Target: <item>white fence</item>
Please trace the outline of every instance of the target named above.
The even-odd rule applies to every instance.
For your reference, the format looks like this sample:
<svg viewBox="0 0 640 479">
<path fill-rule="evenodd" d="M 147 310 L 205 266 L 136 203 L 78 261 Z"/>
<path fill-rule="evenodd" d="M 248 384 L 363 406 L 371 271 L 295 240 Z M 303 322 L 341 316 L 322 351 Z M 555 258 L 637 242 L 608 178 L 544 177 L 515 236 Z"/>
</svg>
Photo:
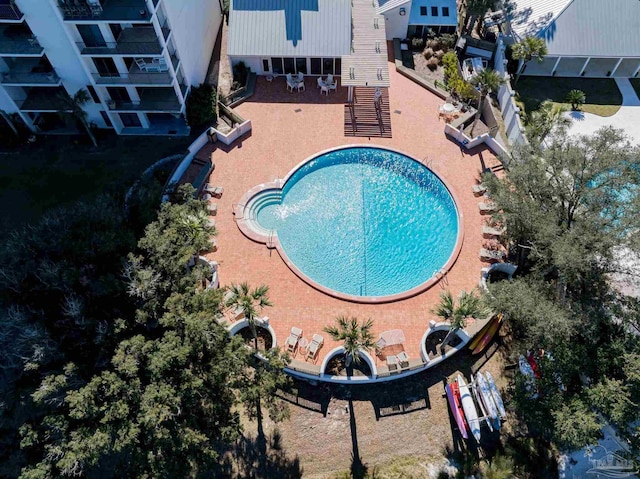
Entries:
<svg viewBox="0 0 640 479">
<path fill-rule="evenodd" d="M 497 96 L 507 135 L 507 140 L 510 145 L 523 144 L 528 143 L 524 133 L 524 128 L 519 115 L 520 109 L 516 104 L 514 98 L 515 93 L 512 89 L 508 81 L 497 91 Z M 505 45 L 502 35 L 499 35 L 497 47 L 494 58 L 494 70 L 506 78 L 509 78 L 506 70 Z"/>
</svg>

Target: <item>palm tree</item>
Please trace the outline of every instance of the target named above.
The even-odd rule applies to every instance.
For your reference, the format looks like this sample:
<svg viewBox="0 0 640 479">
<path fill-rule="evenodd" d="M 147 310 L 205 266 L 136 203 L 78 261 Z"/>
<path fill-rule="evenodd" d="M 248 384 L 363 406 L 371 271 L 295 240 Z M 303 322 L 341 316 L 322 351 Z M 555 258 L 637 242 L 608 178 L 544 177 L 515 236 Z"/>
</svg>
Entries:
<svg viewBox="0 0 640 479">
<path fill-rule="evenodd" d="M 541 141 L 552 132 L 557 129 L 562 130 L 570 126 L 572 119 L 564 115 L 568 111 L 567 107 L 561 104 L 554 104 L 552 101 L 546 100 L 540 104 L 537 110 L 533 111 L 529 116 L 527 124 L 527 136 L 529 140 L 534 140 Z"/>
<path fill-rule="evenodd" d="M 578 110 L 586 101 L 586 95 L 582 90 L 574 89 L 568 92 L 566 101 L 571 104 L 572 110 Z"/>
<path fill-rule="evenodd" d="M 59 113 L 63 116 L 70 116 L 82 124 L 86 131 L 94 146 L 97 147 L 97 141 L 87 120 L 87 114 L 83 107 L 90 100 L 90 96 L 86 89 L 80 89 L 71 97 L 65 92 L 60 94 L 59 97 L 64 107 Z"/>
<path fill-rule="evenodd" d="M 446 345 L 450 342 L 459 329 L 466 325 L 466 320 L 471 317 L 477 319 L 478 317 L 488 314 L 481 298 L 473 292 L 461 291 L 457 303 L 449 290 L 441 293 L 440 301 L 436 307 L 432 310 L 432 313 L 450 323 L 450 328 L 441 346 L 441 354 L 444 354 Z"/>
<path fill-rule="evenodd" d="M 371 329 L 373 325 L 373 321 L 369 319 L 362 323 L 355 317 L 340 316 L 336 318 L 336 326 L 326 326 L 323 330 L 331 336 L 334 341 L 342 341 L 345 352 L 345 364 L 349 369 L 352 363 L 359 364 L 361 360 L 359 352 L 363 350 L 367 352 L 374 348 L 375 344 L 374 338 Z"/>
<path fill-rule="evenodd" d="M 523 61 L 516 77 L 515 83 L 517 83 L 521 75 L 524 71 L 528 62 L 534 58 L 536 58 L 539 63 L 542 63 L 548 52 L 546 44 L 543 38 L 537 37 L 529 36 L 512 46 L 512 58 Z"/>
<path fill-rule="evenodd" d="M 226 307 L 242 310 L 249 324 L 254 340 L 254 350 L 258 350 L 256 322 L 259 313 L 266 307 L 273 306 L 268 297 L 269 286 L 263 285 L 251 289 L 246 282 L 239 284 L 232 284 L 228 291 L 232 293 L 225 303 Z"/>
<path fill-rule="evenodd" d="M 209 215 L 207 211 L 203 209 L 199 209 L 194 212 L 185 212 L 178 218 L 177 226 L 188 244 L 193 244 L 198 245 L 211 243 L 211 237 L 216 236 L 217 232 L 215 226 L 209 226 Z"/>
<path fill-rule="evenodd" d="M 471 135 L 473 138 L 473 133 L 480 118 L 483 105 L 487 95 L 491 92 L 496 91 L 499 87 L 505 83 L 505 79 L 497 72 L 491 69 L 484 69 L 474 76 L 471 82 L 480 92 L 481 95 L 476 115 L 471 131 Z"/>
</svg>

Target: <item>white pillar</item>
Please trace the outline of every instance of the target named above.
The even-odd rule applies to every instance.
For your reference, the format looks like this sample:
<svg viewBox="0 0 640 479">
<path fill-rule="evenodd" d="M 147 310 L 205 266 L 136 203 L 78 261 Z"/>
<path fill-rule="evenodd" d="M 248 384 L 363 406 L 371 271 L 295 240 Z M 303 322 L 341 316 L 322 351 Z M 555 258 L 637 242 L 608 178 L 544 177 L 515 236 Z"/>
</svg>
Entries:
<svg viewBox="0 0 640 479">
<path fill-rule="evenodd" d="M 554 74 L 557 69 L 559 63 L 562 58 L 563 57 L 559 56 L 556 61 L 552 70 L 552 75 Z"/>
<path fill-rule="evenodd" d="M 635 77 L 640 73 L 640 64 L 639 62 L 638 67 L 634 72 L 632 76 Z"/>
<path fill-rule="evenodd" d="M 610 77 L 614 77 L 616 71 L 620 65 L 623 59 L 624 58 L 620 58 L 616 64 L 616 65 L 612 71 L 611 72 Z"/>
<path fill-rule="evenodd" d="M 591 58 L 592 57 L 588 57 L 583 66 L 579 74 L 579 76 L 583 76 L 582 75 L 585 71 L 588 64 Z"/>
<path fill-rule="evenodd" d="M 349 86 L 348 89 L 348 100 L 349 102 L 353 101 L 353 86 Z"/>
<path fill-rule="evenodd" d="M 147 117 L 146 113 L 140 112 L 136 112 L 141 123 L 141 127 L 144 128 L 149 128 L 150 126 L 150 124 L 147 118 Z"/>
</svg>

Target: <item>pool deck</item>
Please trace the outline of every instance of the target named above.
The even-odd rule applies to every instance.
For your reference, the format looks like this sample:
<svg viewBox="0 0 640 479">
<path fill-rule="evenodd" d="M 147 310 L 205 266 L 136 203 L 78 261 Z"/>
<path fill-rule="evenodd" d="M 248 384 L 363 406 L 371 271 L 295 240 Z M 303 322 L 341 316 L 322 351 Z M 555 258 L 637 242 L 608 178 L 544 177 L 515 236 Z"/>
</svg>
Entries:
<svg viewBox="0 0 640 479">
<path fill-rule="evenodd" d="M 278 344 L 283 344 L 293 326 L 301 328 L 305 339 L 310 340 L 313 334 L 321 334 L 325 341 L 315 362 L 319 366 L 328 352 L 339 346 L 322 329 L 340 315 L 374 319 L 374 337 L 384 330 L 403 329 L 406 340 L 403 346 L 410 359 L 420 358 L 420 342 L 431 321 L 438 319 L 430 312 L 443 290 L 450 289 L 454 295 L 478 287 L 481 267 L 489 265 L 479 260 L 479 251 L 487 241 L 481 233 L 486 217 L 479 213 L 478 204 L 483 199 L 473 196 L 472 187 L 479 179 L 482 169 L 498 166 L 499 162 L 490 150 L 483 147 L 466 152 L 444 135 L 444 121 L 438 119 L 438 106 L 442 100 L 396 72 L 390 63 L 391 86 L 389 92 L 392 138 L 346 137 L 344 111 L 348 89 L 341 88 L 325 97 L 315 86 L 315 78 L 309 78 L 306 92 L 290 93 L 286 91 L 284 79 L 278 78 L 269 84 L 263 76 L 258 78 L 255 95 L 234 109 L 243 117 L 252 121 L 252 132 L 230 146 L 215 149 L 212 154 L 215 167 L 210 179 L 210 184 L 224 187 L 224 194 L 217 201 L 218 250 L 206 256 L 218 262 L 221 286 L 247 281 L 250 286 L 268 285 L 270 298 L 274 305 L 263 312 L 276 334 Z M 282 178 L 294 167 L 309 156 L 326 149 L 351 144 L 367 144 L 384 146 L 399 150 L 421 161 L 445 179 L 455 195 L 464 218 L 464 238 L 459 257 L 445 278 L 426 291 L 411 298 L 387 304 L 361 304 L 344 301 L 319 292 L 297 277 L 286 265 L 275 250 L 270 250 L 263 244 L 255 243 L 242 234 L 234 221 L 233 208 L 248 190 L 260 184 Z M 467 334 L 472 335 L 483 325 L 477 322 L 467 327 Z M 301 351 L 293 359 L 305 360 Z M 377 365 L 385 365 L 384 359 L 376 358 Z"/>
</svg>

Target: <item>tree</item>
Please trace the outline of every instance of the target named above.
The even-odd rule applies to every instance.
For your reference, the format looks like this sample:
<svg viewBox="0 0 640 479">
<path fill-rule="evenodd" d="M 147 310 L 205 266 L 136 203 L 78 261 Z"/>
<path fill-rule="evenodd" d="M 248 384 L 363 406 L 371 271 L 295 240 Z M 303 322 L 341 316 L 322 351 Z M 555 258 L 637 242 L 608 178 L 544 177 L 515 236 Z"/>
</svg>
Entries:
<svg viewBox="0 0 640 479">
<path fill-rule="evenodd" d="M 625 384 L 621 379 L 612 379 L 605 376 L 601 382 L 589 388 L 587 392 L 590 403 L 592 406 L 600 411 L 615 424 L 624 429 L 628 422 L 637 419 L 639 405 L 632 401 L 630 387 Z"/>
<path fill-rule="evenodd" d="M 232 308 L 240 310 L 244 313 L 245 318 L 249 324 L 254 340 L 254 349 L 258 351 L 257 334 L 257 327 L 256 320 L 259 313 L 266 307 L 273 306 L 269 300 L 268 295 L 269 286 L 263 285 L 251 289 L 246 282 L 239 284 L 234 284 L 229 288 L 230 296 L 226 302 L 226 306 Z"/>
<path fill-rule="evenodd" d="M 59 113 L 64 117 L 69 115 L 81 124 L 95 147 L 97 147 L 97 141 L 89 124 L 87 118 L 87 114 L 83 107 L 91 98 L 88 92 L 84 89 L 80 89 L 71 97 L 66 92 L 62 92 L 59 96 L 62 103 L 63 107 Z"/>
<path fill-rule="evenodd" d="M 453 338 L 459 329 L 464 327 L 468 318 L 478 318 L 487 314 L 487 310 L 484 305 L 480 297 L 476 296 L 474 292 L 461 291 L 458 297 L 457 305 L 450 291 L 447 290 L 441 293 L 439 302 L 436 307 L 432 310 L 432 313 L 450 323 L 450 329 L 441 345 L 441 353 L 445 354 L 445 348 Z"/>
<path fill-rule="evenodd" d="M 531 36 L 528 36 L 519 42 L 513 45 L 512 50 L 512 57 L 517 60 L 521 60 L 522 64 L 518 71 L 515 81 L 516 85 L 521 75 L 524 71 L 528 62 L 535 58 L 541 64 L 548 52 L 545 40 L 543 38 Z"/>
<path fill-rule="evenodd" d="M 564 132 L 571 124 L 573 120 L 564 115 L 568 110 L 563 104 L 555 104 L 548 100 L 544 100 L 538 108 L 529 114 L 526 127 L 527 133 L 527 140 L 535 142 L 541 142 L 550 134 L 557 131 L 559 133 Z"/>
<path fill-rule="evenodd" d="M 192 87 L 191 91 L 187 100 L 186 113 L 187 121 L 192 128 L 202 128 L 200 127 L 215 125 L 217 106 L 217 91 L 212 85 L 203 83 L 197 87 Z"/>
<path fill-rule="evenodd" d="M 471 82 L 480 92 L 481 96 L 475 118 L 471 130 L 471 137 L 475 129 L 480 118 L 484 101 L 489 93 L 497 91 L 499 87 L 505 83 L 505 79 L 501 77 L 499 73 L 494 70 L 488 69 L 484 69 L 472 78 Z"/>
<path fill-rule="evenodd" d="M 557 410 L 552 412 L 555 430 L 555 436 L 561 446 L 569 450 L 578 449 L 587 445 L 596 443 L 600 435 L 601 425 L 598 421 L 597 414 L 589 409 L 585 403 L 579 398 L 575 398 L 564 404 Z"/>
<path fill-rule="evenodd" d="M 360 351 L 369 351 L 374 348 L 375 342 L 371 330 L 373 326 L 373 320 L 369 319 L 361 323 L 356 317 L 337 316 L 335 326 L 326 326 L 323 330 L 331 336 L 333 340 L 343 342 L 343 346 L 345 351 L 345 365 L 349 368 L 352 363 L 359 364 L 362 359 L 359 355 Z"/>
<path fill-rule="evenodd" d="M 571 104 L 571 108 L 575 111 L 579 110 L 582 105 L 586 102 L 586 96 L 584 92 L 580 90 L 576 89 L 572 89 L 567 93 L 566 101 Z"/>
<path fill-rule="evenodd" d="M 535 144 L 514 148 L 508 163 L 509 174 L 500 180 L 493 175 L 484 175 L 483 179 L 500 211 L 492 216 L 494 220 L 507 226 L 506 238 L 514 249 L 521 251 L 520 265 L 524 266 L 525 257 L 542 274 L 557 278 L 559 299 L 565 295 L 568 282 L 575 288 L 592 287 L 598 284 L 593 275 L 596 271 L 605 272 L 613 267 L 612 247 L 635 244 L 640 224 L 636 201 L 639 191 L 628 186 L 638 182 L 638 148 L 631 145 L 621 130 L 603 128 L 591 136 L 573 137 L 553 136 L 545 149 Z"/>
<path fill-rule="evenodd" d="M 466 16 L 464 22 L 464 24 L 466 27 L 470 16 L 483 18 L 487 12 L 495 7 L 496 0 L 467 0 L 466 5 Z M 473 24 L 469 26 L 465 29 L 467 33 L 473 29 Z"/>
</svg>

